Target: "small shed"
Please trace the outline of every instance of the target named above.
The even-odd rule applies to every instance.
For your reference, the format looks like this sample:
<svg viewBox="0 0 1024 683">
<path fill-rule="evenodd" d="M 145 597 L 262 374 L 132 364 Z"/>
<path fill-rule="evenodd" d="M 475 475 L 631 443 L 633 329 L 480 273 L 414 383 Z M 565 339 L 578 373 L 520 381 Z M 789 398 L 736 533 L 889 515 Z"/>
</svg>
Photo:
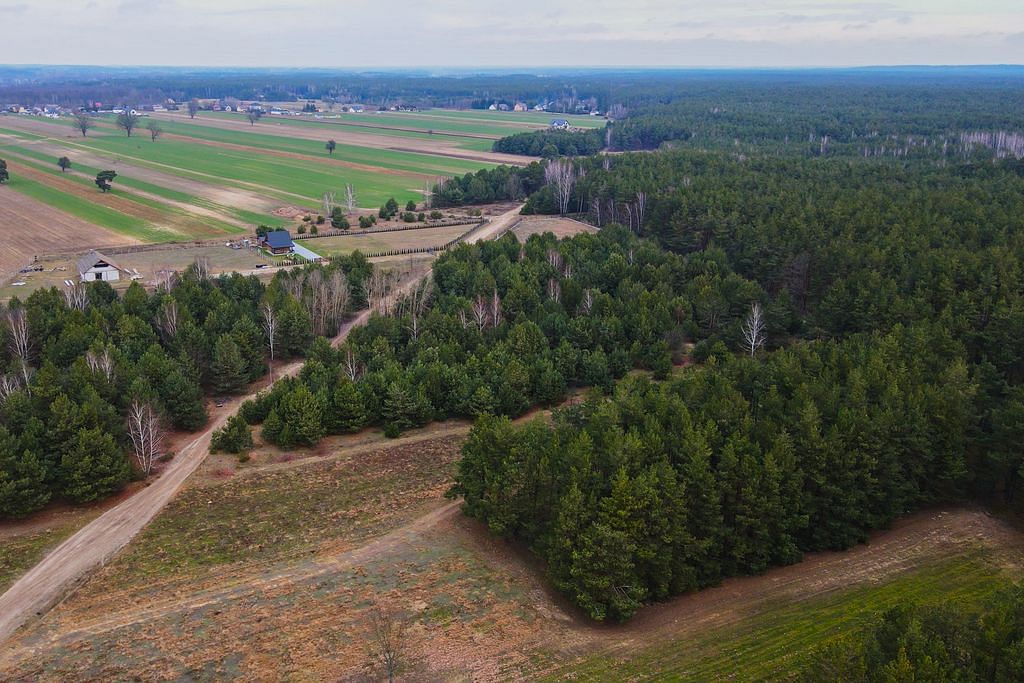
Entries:
<svg viewBox="0 0 1024 683">
<path fill-rule="evenodd" d="M 98 251 L 92 250 L 78 259 L 77 265 L 81 281 L 118 281 L 122 274 L 130 276 L 129 272 L 115 263 L 108 257 Z"/>
<path fill-rule="evenodd" d="M 289 233 L 285 230 L 275 230 L 267 233 L 262 239 L 260 245 L 273 254 L 287 254 L 293 251 L 294 245 Z"/>
</svg>

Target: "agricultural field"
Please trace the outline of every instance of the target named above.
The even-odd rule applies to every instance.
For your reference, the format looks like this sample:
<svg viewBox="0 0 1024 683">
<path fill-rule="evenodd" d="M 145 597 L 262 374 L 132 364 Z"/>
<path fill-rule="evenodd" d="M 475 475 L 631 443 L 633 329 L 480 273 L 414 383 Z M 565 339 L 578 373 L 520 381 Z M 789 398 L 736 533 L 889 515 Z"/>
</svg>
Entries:
<svg viewBox="0 0 1024 683">
<path fill-rule="evenodd" d="M 404 673 L 410 680 L 593 680 L 649 678 L 653 667 L 674 679 L 699 681 L 731 676 L 741 680 L 784 679 L 814 647 L 859 627 L 876 611 L 906 600 L 925 602 L 978 599 L 1024 574 L 1024 538 L 1012 527 L 978 509 L 935 509 L 913 515 L 848 552 L 812 555 L 799 564 L 758 576 L 727 580 L 722 586 L 646 608 L 626 625 L 594 625 L 552 591 L 535 562 L 520 548 L 496 539 L 444 497 L 468 424 L 453 421 L 416 430 L 390 441 L 370 432 L 326 439 L 316 449 L 282 452 L 259 443 L 247 463 L 227 455 L 211 455 L 184 490 L 133 543 L 46 618 L 21 631 L 0 659 L 0 677 L 54 681 L 87 678 L 287 678 L 299 676 L 348 680 L 380 674 L 368 653 L 372 644 L 367 615 L 379 604 L 407 623 Z"/>
<path fill-rule="evenodd" d="M 525 242 L 529 237 L 535 234 L 542 234 L 550 232 L 560 239 L 570 237 L 584 233 L 596 233 L 598 228 L 572 219 L 548 216 L 525 216 L 512 231 L 521 242 Z"/>
<path fill-rule="evenodd" d="M 473 229 L 474 225 L 449 226 L 387 232 L 365 232 L 354 230 L 348 235 L 314 238 L 300 241 L 302 245 L 325 257 L 345 255 L 358 250 L 364 253 L 373 253 L 404 249 L 416 249 L 439 248 Z"/>
<path fill-rule="evenodd" d="M 154 114 L 164 132 L 153 142 L 143 121 L 130 139 L 110 118 L 98 118 L 86 137 L 74 128 L 72 120 L 0 115 L 0 158 L 7 159 L 13 180 L 1 190 L 0 225 L 11 227 L 14 236 L 0 260 L 0 297 L 8 298 L 25 288 L 62 283 L 64 276 L 15 278 L 17 271 L 41 256 L 122 245 L 236 238 L 251 233 L 257 224 L 295 229 L 301 216 L 319 211 L 323 192 L 342 193 L 346 183 L 355 186 L 358 206 L 369 212 L 392 196 L 400 202 L 419 201 L 439 177 L 469 173 L 501 163 L 525 164 L 530 159 L 490 152 L 491 141 L 505 134 L 546 125 L 545 117 L 489 112 L 431 112 L 348 115 L 343 119 L 308 119 L 296 117 L 267 117 L 253 125 L 240 115 L 204 112 L 194 120 L 181 113 Z M 401 245 L 394 237 L 339 240 L 324 255 L 350 253 L 361 239 L 364 251 L 425 246 L 424 236 L 405 233 L 412 241 Z M 118 171 L 111 193 L 100 193 L 94 183 L 95 174 L 108 168 Z M 67 155 L 72 166 L 63 172 L 55 161 Z M 338 141 L 333 155 L 325 152 L 326 139 Z M 438 236 L 438 246 L 454 236 Z M 604 123 L 580 116 L 587 123 Z"/>
</svg>

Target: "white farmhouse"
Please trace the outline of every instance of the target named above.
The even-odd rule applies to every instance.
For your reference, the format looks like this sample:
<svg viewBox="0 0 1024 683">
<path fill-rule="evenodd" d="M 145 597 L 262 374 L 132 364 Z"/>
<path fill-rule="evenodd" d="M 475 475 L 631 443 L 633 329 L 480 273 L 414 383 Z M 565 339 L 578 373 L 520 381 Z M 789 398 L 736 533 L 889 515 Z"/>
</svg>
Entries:
<svg viewBox="0 0 1024 683">
<path fill-rule="evenodd" d="M 111 261 L 108 257 L 97 251 L 93 250 L 79 258 L 77 263 L 81 281 L 85 282 L 92 281 L 118 281 L 123 274 L 131 276 L 126 270 Z"/>
</svg>

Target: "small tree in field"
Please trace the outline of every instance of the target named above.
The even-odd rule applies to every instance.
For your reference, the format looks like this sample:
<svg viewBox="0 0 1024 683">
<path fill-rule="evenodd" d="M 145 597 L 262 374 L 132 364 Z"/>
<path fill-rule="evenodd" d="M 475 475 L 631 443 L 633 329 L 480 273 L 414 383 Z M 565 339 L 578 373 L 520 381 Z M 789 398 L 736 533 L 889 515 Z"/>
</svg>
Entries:
<svg viewBox="0 0 1024 683">
<path fill-rule="evenodd" d="M 105 193 L 110 191 L 112 188 L 112 182 L 117 175 L 116 171 L 110 170 L 106 170 L 98 173 L 95 180 L 95 183 L 100 190 Z"/>
<path fill-rule="evenodd" d="M 332 155 L 336 148 L 336 141 L 332 139 L 328 141 L 325 145 L 325 149 Z"/>
<path fill-rule="evenodd" d="M 67 156 L 63 156 L 58 159 L 57 163 L 60 168 L 64 172 L 69 169 L 72 165 L 70 160 Z"/>
<path fill-rule="evenodd" d="M 118 115 L 116 122 L 119 127 L 126 131 L 128 137 L 131 137 L 132 132 L 138 125 L 140 118 L 137 114 L 133 113 L 129 110 L 126 110 Z"/>
<path fill-rule="evenodd" d="M 74 115 L 75 121 L 75 126 L 81 133 L 83 137 L 86 137 L 87 131 L 93 127 L 94 123 L 91 117 L 86 112 L 79 112 Z"/>
<path fill-rule="evenodd" d="M 9 173 L 7 168 L 7 164 L 5 160 L 0 159 L 0 183 L 6 183 L 9 179 Z"/>
<path fill-rule="evenodd" d="M 250 110 L 247 115 L 247 117 L 251 125 L 254 126 L 255 122 L 259 121 L 261 117 L 261 113 L 256 110 Z"/>
<path fill-rule="evenodd" d="M 196 115 L 199 110 L 199 103 L 197 99 L 191 99 L 188 103 L 187 108 L 190 119 L 194 119 Z"/>
<path fill-rule="evenodd" d="M 154 143 L 158 136 L 159 137 L 162 132 L 162 129 L 159 124 L 155 121 L 149 121 L 147 124 L 147 129 L 150 133 L 151 139 Z"/>
<path fill-rule="evenodd" d="M 403 656 L 406 622 L 394 614 L 378 605 L 373 608 L 370 617 L 370 628 L 372 655 L 383 666 L 389 683 L 393 682 L 400 667 Z"/>
</svg>

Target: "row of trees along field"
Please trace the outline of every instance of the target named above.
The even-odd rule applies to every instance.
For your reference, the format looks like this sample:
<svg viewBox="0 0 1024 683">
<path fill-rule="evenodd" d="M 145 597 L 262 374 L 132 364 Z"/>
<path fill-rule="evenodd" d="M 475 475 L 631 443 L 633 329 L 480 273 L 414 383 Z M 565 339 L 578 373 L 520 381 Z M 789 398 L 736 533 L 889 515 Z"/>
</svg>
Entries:
<svg viewBox="0 0 1024 683">
<path fill-rule="evenodd" d="M 493 151 L 497 152 L 533 156 L 542 156 L 548 158 L 559 156 L 591 155 L 601 151 L 605 145 L 605 131 L 599 128 L 582 131 L 552 130 L 544 130 L 519 133 L 499 139 L 492 146 Z"/>
<path fill-rule="evenodd" d="M 879 682 L 924 680 L 933 681 L 993 682 L 1006 683 L 1024 680 L 1024 587 L 1015 585 L 1006 587 L 978 605 L 956 603 L 939 606 L 902 605 L 879 615 L 864 631 L 851 634 L 837 642 L 819 648 L 800 672 L 800 679 L 809 683 L 826 680 Z"/>
<path fill-rule="evenodd" d="M 677 151 L 582 161 L 555 160 L 574 180 L 562 196 L 629 226 L 678 254 L 688 303 L 679 318 L 690 339 L 701 339 L 692 356 L 706 365 L 664 385 L 625 383 L 610 401 L 595 400 L 560 415 L 552 427 L 539 423 L 516 429 L 498 418 L 479 421 L 467 446 L 454 492 L 464 495 L 467 510 L 502 535 L 522 539 L 546 560 L 554 582 L 595 618 L 625 619 L 643 603 L 799 558 L 804 551 L 846 547 L 896 516 L 925 503 L 971 497 L 1019 507 L 1024 457 L 1024 237 L 1018 221 L 1024 206 L 1024 166 L 1016 161 L 945 164 L 762 157 L 744 160 L 725 153 Z M 744 344 L 742 313 L 751 300 L 759 304 L 768 350 L 746 360 L 731 359 L 726 350 Z M 558 200 L 557 177 L 529 200 L 536 210 Z M 705 290 L 693 278 L 694 271 L 726 277 L 726 287 Z"/>
<path fill-rule="evenodd" d="M 24 516 L 56 498 L 76 502 L 97 500 L 118 490 L 134 475 L 145 476 L 164 451 L 164 429 L 194 431 L 207 422 L 203 393 L 236 394 L 267 371 L 267 358 L 283 359 L 303 354 L 315 334 L 333 334 L 349 306 L 362 305 L 362 282 L 370 268 L 364 259 L 343 259 L 328 272 L 320 268 L 279 276 L 267 287 L 254 277 L 208 277 L 203 263 L 192 266 L 179 278 L 165 283 L 149 294 L 135 282 L 120 297 L 108 284 L 99 282 L 33 292 L 24 302 L 14 298 L 0 314 L 1 360 L 5 372 L 0 377 L 0 518 Z"/>
<path fill-rule="evenodd" d="M 382 425 L 389 434 L 449 416 L 473 417 L 485 414 L 520 415 L 533 405 L 559 404 L 573 386 L 595 386 L 610 392 L 614 381 L 638 366 L 664 378 L 679 357 L 682 341 L 715 335 L 737 346 L 742 340 L 741 322 L 750 302 L 764 296 L 757 285 L 734 274 L 713 256 L 683 259 L 619 229 L 610 230 L 559 242 L 551 236 L 534 236 L 522 246 L 513 235 L 478 245 L 463 245 L 441 256 L 435 264 L 433 281 L 407 296 L 395 298 L 384 285 L 372 284 L 370 300 L 379 313 L 364 327 L 352 331 L 345 345 L 336 351 L 323 342 L 314 343 L 299 378 L 283 381 L 240 410 L 249 423 L 263 425 L 263 437 L 284 447 L 315 444 L 324 434 L 358 430 L 367 424 Z M 726 306 L 710 328 L 703 322 L 702 309 L 711 299 Z"/>
</svg>

